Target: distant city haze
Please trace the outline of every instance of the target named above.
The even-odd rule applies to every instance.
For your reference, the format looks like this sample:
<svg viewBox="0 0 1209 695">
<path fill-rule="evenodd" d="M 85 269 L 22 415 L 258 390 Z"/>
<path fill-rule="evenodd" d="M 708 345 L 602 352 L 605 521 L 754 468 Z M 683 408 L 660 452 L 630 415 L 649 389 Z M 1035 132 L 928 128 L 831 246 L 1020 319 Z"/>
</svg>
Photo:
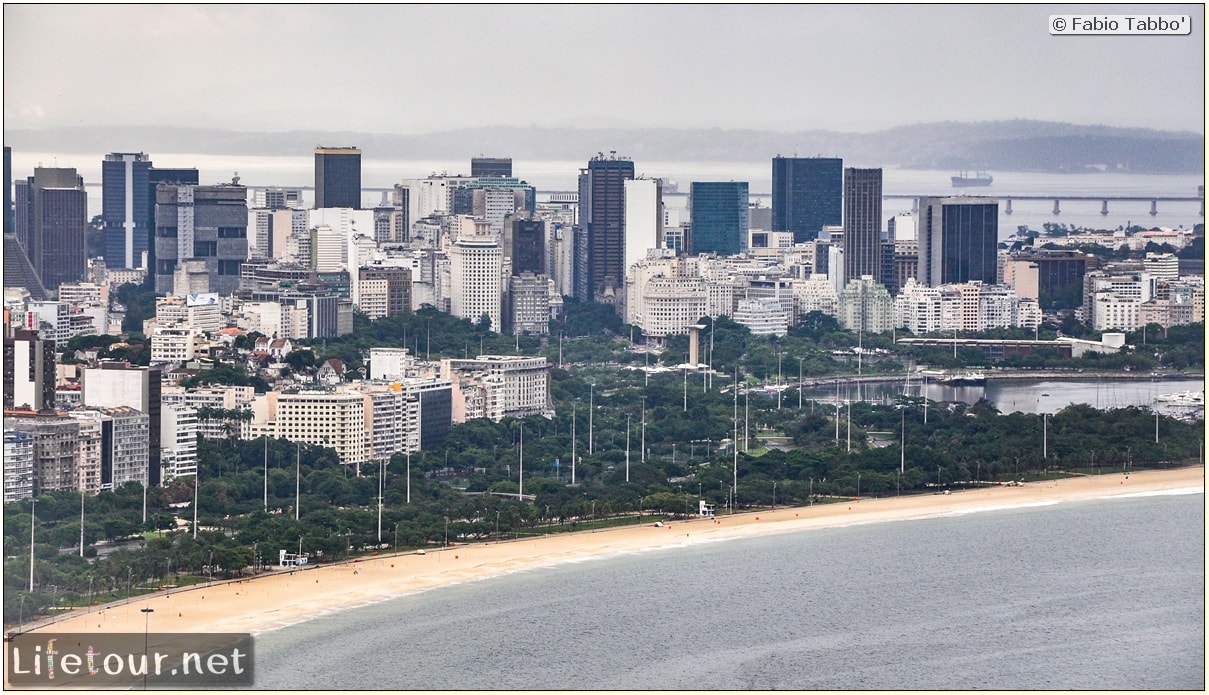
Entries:
<svg viewBox="0 0 1209 695">
<path fill-rule="evenodd" d="M 110 126 L 206 127 L 251 132 L 317 131 L 415 134 L 485 126 L 601 128 L 738 128 L 758 130 L 868 132 L 914 123 L 1026 119 L 1203 133 L 1205 114 L 1204 5 L 1111 5 L 1111 12 L 1191 15 L 1191 36 L 1050 36 L 1046 23 L 1050 14 L 1107 11 L 1097 6 L 1031 5 L 417 5 L 9 5 L 4 8 L 4 129 Z"/>
</svg>

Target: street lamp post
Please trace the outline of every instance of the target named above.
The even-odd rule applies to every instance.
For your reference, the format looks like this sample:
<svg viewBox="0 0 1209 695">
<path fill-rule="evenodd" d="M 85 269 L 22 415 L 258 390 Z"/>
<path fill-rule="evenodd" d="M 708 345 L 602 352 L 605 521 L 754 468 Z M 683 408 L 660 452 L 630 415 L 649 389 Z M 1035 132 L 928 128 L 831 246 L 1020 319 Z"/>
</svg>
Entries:
<svg viewBox="0 0 1209 695">
<path fill-rule="evenodd" d="M 444 516 L 445 526 L 445 535 L 444 546 L 448 548 L 448 528 L 449 520 L 448 516 Z"/>
<path fill-rule="evenodd" d="M 645 416 L 645 402 L 646 398 L 645 393 L 642 397 L 642 418 L 640 444 L 640 462 L 645 464 L 645 455 L 646 451 L 645 442 L 646 421 Z"/>
<path fill-rule="evenodd" d="M 802 410 L 803 372 L 802 368 L 804 357 L 799 357 L 799 410 Z"/>
<path fill-rule="evenodd" d="M 377 531 L 377 537 L 378 545 L 381 546 L 382 540 L 382 520 L 383 498 L 383 492 L 385 472 L 387 461 L 383 459 L 380 463 L 378 506 Z"/>
<path fill-rule="evenodd" d="M 858 472 L 857 483 L 857 493 L 856 497 L 859 502 L 860 494 L 860 490 L 861 472 Z"/>
<path fill-rule="evenodd" d="M 777 481 L 773 481 L 772 486 L 772 507 L 775 511 L 775 496 Z"/>
<path fill-rule="evenodd" d="M 1043 422 L 1043 459 L 1048 459 L 1047 448 L 1047 421 L 1046 414 L 1042 412 Z"/>
<path fill-rule="evenodd" d="M 193 511 L 192 536 L 195 541 L 197 537 L 198 517 L 198 499 L 200 470 L 200 466 L 195 467 L 194 480 Z"/>
<path fill-rule="evenodd" d="M 626 445 L 625 454 L 625 481 L 628 483 L 630 479 L 629 477 L 630 459 L 630 423 L 631 415 L 627 413 Z"/>
<path fill-rule="evenodd" d="M 36 499 L 31 497 L 31 527 L 30 536 L 29 593 L 33 594 L 34 582 L 34 565 L 35 561 L 34 552 L 35 533 L 36 523 L 35 515 Z"/>
<path fill-rule="evenodd" d="M 149 669 L 146 663 L 148 651 L 149 614 L 155 611 L 151 608 L 143 608 L 139 610 L 145 615 L 144 644 L 143 684 L 143 689 L 147 690 L 147 674 Z"/>
<path fill-rule="evenodd" d="M 782 378 L 782 360 L 783 352 L 778 351 L 778 375 L 777 384 L 778 404 L 777 406 L 779 411 L 781 408 L 781 396 L 782 392 L 781 388 Z"/>
</svg>

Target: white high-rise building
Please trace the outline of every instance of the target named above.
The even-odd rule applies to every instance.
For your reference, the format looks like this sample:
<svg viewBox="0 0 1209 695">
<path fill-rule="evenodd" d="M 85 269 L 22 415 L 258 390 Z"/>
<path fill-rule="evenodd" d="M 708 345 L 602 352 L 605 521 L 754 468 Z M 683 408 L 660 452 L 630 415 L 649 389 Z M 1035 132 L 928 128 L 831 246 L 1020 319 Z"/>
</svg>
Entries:
<svg viewBox="0 0 1209 695">
<path fill-rule="evenodd" d="M 196 409 L 179 404 L 164 404 L 161 409 L 161 437 L 163 480 L 168 481 L 174 478 L 186 475 L 195 475 L 197 470 L 197 443 L 199 427 Z"/>
<path fill-rule="evenodd" d="M 1151 276 L 1162 280 L 1175 281 L 1179 279 L 1179 264 L 1178 259 L 1174 254 L 1166 253 L 1147 253 L 1143 263 L 1144 271 Z M 61 293 L 59 299 L 63 299 Z"/>
<path fill-rule="evenodd" d="M 310 258 L 309 267 L 319 272 L 333 272 L 346 269 L 348 262 L 349 243 L 339 230 L 326 225 L 317 225 L 311 229 Z"/>
<path fill-rule="evenodd" d="M 274 210 L 252 207 L 248 211 L 248 224 L 247 229 L 249 258 L 266 258 L 271 257 L 270 248 L 270 231 Z"/>
<path fill-rule="evenodd" d="M 203 294 L 183 297 L 164 297 L 156 299 L 156 327 L 162 328 L 172 326 L 191 328 L 200 333 L 215 333 L 227 325 L 223 316 L 224 304 L 229 308 L 229 298 L 225 299 L 215 294 Z"/>
<path fill-rule="evenodd" d="M 3 455 L 3 502 L 6 504 L 34 496 L 34 459 L 35 437 L 27 431 L 11 430 L 6 427 L 4 434 Z"/>
<path fill-rule="evenodd" d="M 794 280 L 792 286 L 795 308 L 795 316 L 801 316 L 816 311 L 832 316 L 837 314 L 838 295 L 829 279 L 824 275 L 812 275 L 804 279 Z"/>
<path fill-rule="evenodd" d="M 523 417 L 536 414 L 551 418 L 554 414 L 549 397 L 549 367 L 545 357 L 482 355 L 474 359 L 446 359 L 441 361 L 441 378 L 453 383 L 453 421 L 458 422 L 479 417 L 487 417 L 497 422 L 504 417 Z"/>
<path fill-rule="evenodd" d="M 662 199 L 662 183 L 660 179 L 633 179 L 623 181 L 625 200 L 625 267 L 627 271 L 635 263 L 647 257 L 647 250 L 660 248 L 663 240 L 664 205 Z"/>
<path fill-rule="evenodd" d="M 740 299 L 737 303 L 734 318 L 736 322 L 747 327 L 753 335 L 770 335 L 783 336 L 787 334 L 788 328 L 788 318 L 778 299 L 767 297 L 753 299 Z"/>
<path fill-rule="evenodd" d="M 894 324 L 894 306 L 893 301 L 885 287 L 871 276 L 866 275 L 850 280 L 839 295 L 838 310 L 838 321 L 848 330 L 862 330 L 866 332 L 877 333 L 893 330 Z"/>
<path fill-rule="evenodd" d="M 414 374 L 416 368 L 415 359 L 406 348 L 371 348 L 369 356 L 369 376 L 370 380 L 397 381 Z"/>
<path fill-rule="evenodd" d="M 367 410 L 373 406 L 369 396 L 355 391 L 339 390 L 334 392 L 307 391 L 296 393 L 269 392 L 254 399 L 252 404 L 253 418 L 250 435 L 254 437 L 264 435 L 333 448 L 343 464 L 358 464 L 367 461 Z"/>
<path fill-rule="evenodd" d="M 501 330 L 501 287 L 503 267 L 503 251 L 496 237 L 491 231 L 487 222 L 461 215 L 461 233 L 449 249 L 450 313 L 477 323 L 485 315 L 491 320 L 491 330 L 497 331 Z"/>
<path fill-rule="evenodd" d="M 942 330 L 941 299 L 941 289 L 920 284 L 912 277 L 901 290 L 895 301 L 895 322 L 897 326 L 905 328 L 917 335 L 921 335 Z"/>
<path fill-rule="evenodd" d="M 151 365 L 162 364 L 179 364 L 193 360 L 204 348 L 207 342 L 204 336 L 196 330 L 188 327 L 163 327 L 150 337 L 150 361 Z"/>
</svg>

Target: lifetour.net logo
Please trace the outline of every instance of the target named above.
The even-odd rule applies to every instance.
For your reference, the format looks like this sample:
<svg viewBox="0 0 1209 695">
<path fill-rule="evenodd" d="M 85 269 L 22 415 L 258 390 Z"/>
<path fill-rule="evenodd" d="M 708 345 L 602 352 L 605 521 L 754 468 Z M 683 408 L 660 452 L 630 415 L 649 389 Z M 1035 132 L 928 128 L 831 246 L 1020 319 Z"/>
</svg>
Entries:
<svg viewBox="0 0 1209 695">
<path fill-rule="evenodd" d="M 195 634 L 181 633 L 157 633 L 71 634 L 34 632 L 9 636 L 5 645 L 5 673 L 7 686 L 77 689 L 138 687 L 144 685 L 157 688 L 246 687 L 253 685 L 253 644 L 251 635 L 240 633 Z"/>
</svg>

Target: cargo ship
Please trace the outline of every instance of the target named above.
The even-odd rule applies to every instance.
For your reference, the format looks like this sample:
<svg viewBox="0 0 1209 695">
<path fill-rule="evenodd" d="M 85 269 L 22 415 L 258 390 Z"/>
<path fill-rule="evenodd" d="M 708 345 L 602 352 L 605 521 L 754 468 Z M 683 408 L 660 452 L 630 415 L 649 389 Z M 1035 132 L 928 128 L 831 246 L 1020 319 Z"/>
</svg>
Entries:
<svg viewBox="0 0 1209 695">
<path fill-rule="evenodd" d="M 974 176 L 968 176 L 966 172 L 963 172 L 959 175 L 955 175 L 951 177 L 952 186 L 957 187 L 980 186 L 989 186 L 993 183 L 993 178 L 989 173 L 983 172 L 979 172 Z"/>
</svg>

